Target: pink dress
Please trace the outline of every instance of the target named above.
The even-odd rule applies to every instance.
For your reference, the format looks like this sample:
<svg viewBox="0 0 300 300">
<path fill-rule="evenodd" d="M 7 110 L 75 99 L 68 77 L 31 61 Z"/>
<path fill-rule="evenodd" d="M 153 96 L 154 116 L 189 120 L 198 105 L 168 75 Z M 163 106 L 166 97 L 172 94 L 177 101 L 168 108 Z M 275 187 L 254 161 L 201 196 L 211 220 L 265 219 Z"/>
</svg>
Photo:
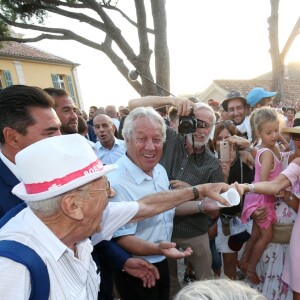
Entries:
<svg viewBox="0 0 300 300">
<path fill-rule="evenodd" d="M 268 228 L 272 223 L 276 222 L 277 218 L 276 216 L 275 207 L 276 197 L 273 195 L 256 194 L 255 193 L 251 194 L 246 194 L 244 202 L 243 209 L 241 217 L 242 222 L 245 223 L 247 222 L 253 212 L 259 207 L 266 207 L 267 211 L 267 216 L 265 221 L 261 223 L 257 223 L 263 228 Z M 272 180 L 278 176 L 282 171 L 282 161 L 278 159 L 274 153 L 270 149 L 266 148 L 258 149 L 255 160 L 255 172 L 254 183 L 260 181 L 261 173 L 261 165 L 259 160 L 260 156 L 263 152 L 268 151 L 272 152 L 274 159 L 274 168 L 270 172 L 269 176 L 269 180 Z"/>
<path fill-rule="evenodd" d="M 300 246 L 300 241 L 299 237 L 300 233 L 300 207 L 299 205 L 298 213 L 294 224 L 292 233 L 291 237 L 289 250 L 286 257 L 282 278 L 291 288 L 293 290 L 300 293 L 300 250 L 299 252 Z M 290 163 L 288 167 L 281 173 L 284 175 L 290 180 L 292 186 L 291 191 L 300 199 L 300 167 L 294 163 Z"/>
</svg>

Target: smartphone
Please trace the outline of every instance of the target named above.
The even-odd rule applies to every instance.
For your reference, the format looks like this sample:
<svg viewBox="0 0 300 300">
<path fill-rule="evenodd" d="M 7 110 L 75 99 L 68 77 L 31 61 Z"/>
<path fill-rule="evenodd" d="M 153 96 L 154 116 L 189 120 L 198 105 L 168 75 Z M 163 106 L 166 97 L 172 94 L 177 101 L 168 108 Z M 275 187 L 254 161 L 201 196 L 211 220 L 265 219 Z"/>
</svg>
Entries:
<svg viewBox="0 0 300 300">
<path fill-rule="evenodd" d="M 224 141 L 220 141 L 220 158 L 221 162 L 226 162 L 230 161 L 230 147 L 229 142 Z"/>
</svg>

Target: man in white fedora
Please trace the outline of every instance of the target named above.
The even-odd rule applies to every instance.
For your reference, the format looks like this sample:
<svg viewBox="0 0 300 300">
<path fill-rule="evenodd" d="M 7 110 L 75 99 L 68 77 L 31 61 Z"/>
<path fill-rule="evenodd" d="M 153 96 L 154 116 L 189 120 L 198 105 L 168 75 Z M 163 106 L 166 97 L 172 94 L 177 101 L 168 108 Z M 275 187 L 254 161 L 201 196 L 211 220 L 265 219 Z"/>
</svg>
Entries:
<svg viewBox="0 0 300 300">
<path fill-rule="evenodd" d="M 49 299 L 97 299 L 99 284 L 99 277 L 96 273 L 95 264 L 91 256 L 92 246 L 89 237 L 94 234 L 94 239 L 98 241 L 105 239 L 110 239 L 115 230 L 126 223 L 140 220 L 169 209 L 194 198 L 196 192 L 201 198 L 206 196 L 225 204 L 225 200 L 218 193 L 227 190 L 229 186 L 224 183 L 200 185 L 193 187 L 161 193 L 142 198 L 139 202 L 129 202 L 108 203 L 108 197 L 114 195 L 105 175 L 115 169 L 116 165 L 109 165 L 103 166 L 84 137 L 77 134 L 49 138 L 32 144 L 16 155 L 16 164 L 22 179 L 21 183 L 14 187 L 12 192 L 29 205 L 3 226 L 0 232 L 0 240 L 12 240 L 25 244 L 34 250 L 46 264 L 50 281 L 50 288 Z M 0 257 L 0 299 L 29 299 L 31 291 L 30 274 L 25 266 L 7 258 Z M 191 201 L 190 206 L 197 206 L 199 201 Z M 150 272 L 142 275 L 147 278 L 154 275 Z"/>
</svg>

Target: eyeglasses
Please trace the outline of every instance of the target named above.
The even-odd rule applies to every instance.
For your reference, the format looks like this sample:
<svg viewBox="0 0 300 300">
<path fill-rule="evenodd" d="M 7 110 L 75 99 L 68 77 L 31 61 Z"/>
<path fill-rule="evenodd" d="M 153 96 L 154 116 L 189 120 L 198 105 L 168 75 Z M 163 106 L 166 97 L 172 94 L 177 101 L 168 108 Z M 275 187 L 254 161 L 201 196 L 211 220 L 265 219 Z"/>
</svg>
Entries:
<svg viewBox="0 0 300 300">
<path fill-rule="evenodd" d="M 110 183 L 108 180 L 107 185 L 109 185 L 105 188 L 99 189 L 79 189 L 76 191 L 83 191 L 81 192 L 90 191 L 106 191 L 109 198 L 112 194 L 112 189 L 110 185 Z"/>
<path fill-rule="evenodd" d="M 300 141 L 300 134 L 292 134 L 291 136 L 292 140 L 296 141 Z"/>
<path fill-rule="evenodd" d="M 197 123 L 197 128 L 210 128 L 211 126 L 211 125 L 199 119 L 196 119 Z"/>
</svg>

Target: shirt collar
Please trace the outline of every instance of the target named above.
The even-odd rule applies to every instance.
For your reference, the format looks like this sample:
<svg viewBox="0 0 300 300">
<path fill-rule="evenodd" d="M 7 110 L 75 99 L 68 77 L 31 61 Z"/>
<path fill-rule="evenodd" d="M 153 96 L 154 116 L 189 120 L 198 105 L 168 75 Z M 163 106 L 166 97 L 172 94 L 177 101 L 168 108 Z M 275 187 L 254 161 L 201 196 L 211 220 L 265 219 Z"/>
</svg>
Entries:
<svg viewBox="0 0 300 300">
<path fill-rule="evenodd" d="M 4 155 L 0 150 L 0 157 L 3 162 L 7 167 L 15 176 L 21 183 L 21 177 L 18 169 L 16 165 L 7 158 Z"/>
<path fill-rule="evenodd" d="M 140 185 L 144 180 L 148 180 L 149 181 L 154 179 L 159 175 L 158 166 L 156 165 L 153 170 L 152 172 L 152 176 L 150 176 L 147 174 L 135 164 L 133 163 L 127 155 L 127 152 L 121 159 L 125 160 L 124 161 L 124 164 L 126 168 L 132 176 L 138 185 Z"/>
</svg>

